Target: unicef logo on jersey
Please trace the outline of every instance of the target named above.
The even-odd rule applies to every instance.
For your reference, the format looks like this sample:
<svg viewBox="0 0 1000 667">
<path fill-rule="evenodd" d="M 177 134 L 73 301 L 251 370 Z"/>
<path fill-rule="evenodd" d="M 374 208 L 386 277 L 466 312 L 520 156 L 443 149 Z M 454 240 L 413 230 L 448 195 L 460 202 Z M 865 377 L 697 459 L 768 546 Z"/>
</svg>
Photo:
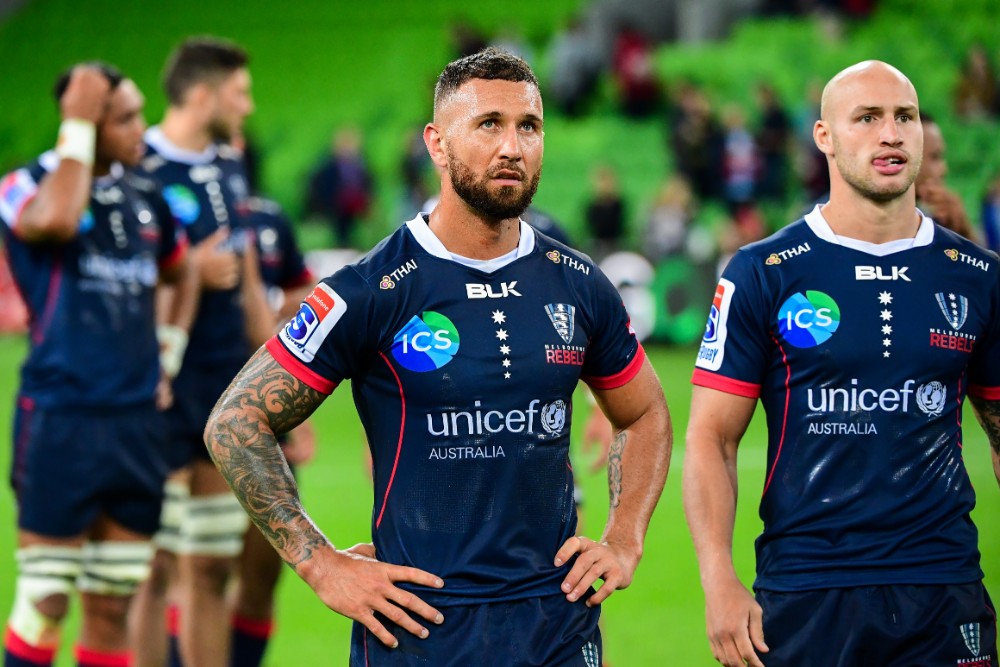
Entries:
<svg viewBox="0 0 1000 667">
<path fill-rule="evenodd" d="M 947 394 L 946 389 L 942 383 L 938 381 L 931 381 L 918 387 L 916 393 L 916 398 L 917 404 L 921 411 L 930 416 L 939 416 L 942 412 L 946 402 Z"/>
<path fill-rule="evenodd" d="M 403 367 L 416 372 L 425 372 L 440 369 L 451 361 L 457 353 L 460 345 L 460 336 L 455 326 L 448 317 L 436 312 L 426 310 L 421 317 L 413 316 L 395 336 L 392 348 L 392 355 Z"/>
<path fill-rule="evenodd" d="M 838 304 L 828 295 L 822 292 L 809 290 L 803 293 L 796 293 L 786 300 L 779 310 L 778 326 L 781 336 L 790 344 L 799 348 L 811 348 L 822 344 L 828 340 L 839 327 L 841 316 Z"/>
<path fill-rule="evenodd" d="M 560 435 L 565 425 L 566 419 L 567 407 L 566 402 L 560 399 L 548 404 L 544 405 L 541 411 L 541 423 L 546 432 L 552 435 L 556 436 Z"/>
<path fill-rule="evenodd" d="M 197 198 L 190 189 L 182 185 L 175 184 L 164 188 L 162 193 L 173 215 L 185 225 L 190 225 L 198 219 L 200 212 L 200 205 Z"/>
</svg>

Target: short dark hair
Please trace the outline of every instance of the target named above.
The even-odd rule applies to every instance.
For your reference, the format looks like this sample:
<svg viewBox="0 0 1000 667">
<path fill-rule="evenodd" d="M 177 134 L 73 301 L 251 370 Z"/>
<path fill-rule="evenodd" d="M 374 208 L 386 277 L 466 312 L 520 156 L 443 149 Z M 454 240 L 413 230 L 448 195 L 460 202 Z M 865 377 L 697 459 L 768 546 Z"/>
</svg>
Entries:
<svg viewBox="0 0 1000 667">
<path fill-rule="evenodd" d="M 61 73 L 58 77 L 53 89 L 54 97 L 58 103 L 66 92 L 73 70 L 79 66 L 85 66 L 98 69 L 105 77 L 108 81 L 110 85 L 110 89 L 113 90 L 125 79 L 124 75 L 114 66 L 102 61 L 88 61 L 75 64 Z"/>
<path fill-rule="evenodd" d="M 472 79 L 501 80 L 516 82 L 528 82 L 538 87 L 538 81 L 527 62 L 515 55 L 494 47 L 488 47 L 476 53 L 450 62 L 441 73 L 437 81 L 434 94 L 434 108 L 436 109 L 447 96 Z"/>
<path fill-rule="evenodd" d="M 234 43 L 216 37 L 194 37 L 184 41 L 173 51 L 168 60 L 163 73 L 163 85 L 169 104 L 177 106 L 183 104 L 185 95 L 190 88 L 200 83 L 216 84 L 238 70 L 248 65 L 249 57 L 245 50 Z"/>
</svg>

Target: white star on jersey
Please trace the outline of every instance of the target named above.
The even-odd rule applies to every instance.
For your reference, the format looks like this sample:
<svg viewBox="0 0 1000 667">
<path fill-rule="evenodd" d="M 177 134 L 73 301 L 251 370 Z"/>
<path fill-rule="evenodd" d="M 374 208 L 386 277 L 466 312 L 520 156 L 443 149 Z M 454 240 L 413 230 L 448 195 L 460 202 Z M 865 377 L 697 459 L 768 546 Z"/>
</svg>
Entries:
<svg viewBox="0 0 1000 667">
<path fill-rule="evenodd" d="M 492 313 L 492 319 L 494 323 L 499 324 L 503 324 L 506 318 L 502 311 L 497 310 Z"/>
<path fill-rule="evenodd" d="M 888 292 L 881 292 L 878 297 L 880 304 L 885 305 L 892 303 L 892 295 Z"/>
<path fill-rule="evenodd" d="M 500 351 L 503 355 L 507 355 L 510 353 L 511 349 L 508 345 L 505 344 L 500 347 Z"/>
<path fill-rule="evenodd" d="M 508 336 L 507 332 L 503 329 L 499 329 L 496 334 L 499 340 L 505 340 L 509 337 Z"/>
<path fill-rule="evenodd" d="M 882 328 L 882 333 L 886 335 L 890 335 L 892 332 L 892 327 L 889 325 L 884 325 Z"/>
<path fill-rule="evenodd" d="M 882 320 L 888 321 L 892 319 L 892 315 L 891 311 L 887 310 L 882 310 L 880 315 Z"/>
</svg>

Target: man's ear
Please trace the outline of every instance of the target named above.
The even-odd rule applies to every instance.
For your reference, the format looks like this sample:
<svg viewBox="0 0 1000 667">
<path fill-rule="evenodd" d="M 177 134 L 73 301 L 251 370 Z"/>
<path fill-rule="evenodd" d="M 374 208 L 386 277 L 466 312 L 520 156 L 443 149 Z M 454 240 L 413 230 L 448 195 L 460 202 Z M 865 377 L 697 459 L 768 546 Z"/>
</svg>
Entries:
<svg viewBox="0 0 1000 667">
<path fill-rule="evenodd" d="M 821 119 L 816 121 L 813 130 L 813 136 L 815 144 L 821 152 L 829 156 L 833 156 L 834 152 L 832 136 L 828 125 L 826 121 Z"/>
<path fill-rule="evenodd" d="M 445 140 L 441 129 L 433 123 L 429 123 L 424 127 L 423 138 L 432 162 L 440 169 L 446 169 L 448 164 L 447 153 L 446 148 L 444 144 Z"/>
</svg>

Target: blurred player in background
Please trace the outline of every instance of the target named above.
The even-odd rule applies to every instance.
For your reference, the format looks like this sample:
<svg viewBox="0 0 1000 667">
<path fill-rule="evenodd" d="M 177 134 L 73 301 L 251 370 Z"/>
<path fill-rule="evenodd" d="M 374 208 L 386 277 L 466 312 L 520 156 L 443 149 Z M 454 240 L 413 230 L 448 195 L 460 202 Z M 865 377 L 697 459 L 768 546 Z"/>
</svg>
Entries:
<svg viewBox="0 0 1000 667">
<path fill-rule="evenodd" d="M 738 250 L 719 283 L 696 366 L 684 472 L 685 509 L 698 556 L 706 602 L 707 629 L 714 656 L 726 666 L 935 667 L 996 667 L 996 613 L 983 585 L 977 531 L 969 515 L 976 501 L 962 457 L 962 406 L 967 393 L 991 443 L 994 467 L 1000 482 L 1000 286 L 998 258 L 916 210 L 914 182 L 921 167 L 924 140 L 916 91 L 904 74 L 880 61 L 866 61 L 841 71 L 825 87 L 813 137 L 830 164 L 831 199 L 779 233 Z M 768 427 L 767 472 L 759 510 L 765 527 L 757 542 L 756 600 L 741 583 L 733 567 L 732 544 L 737 492 L 737 450 L 759 399 L 766 410 Z"/>
<path fill-rule="evenodd" d="M 232 594 L 233 626 L 230 664 L 234 667 L 259 667 L 274 629 L 274 597 L 279 577 L 284 565 L 280 557 L 255 526 L 251 525 L 246 532 L 238 569 L 238 577 Z M 267 290 L 269 303 L 278 320 L 284 322 L 294 314 L 316 280 L 306 266 L 289 220 L 276 202 L 255 195 L 248 198 L 241 207 L 248 226 L 255 231 L 262 280 Z M 292 469 L 311 460 L 315 450 L 315 435 L 308 420 L 281 438 L 282 449 Z M 240 143 L 234 138 L 234 146 Z"/>
<path fill-rule="evenodd" d="M 226 586 L 241 550 L 247 521 L 238 504 L 207 456 L 201 437 L 201 427 L 232 374 L 242 366 L 252 350 L 273 333 L 274 321 L 267 304 L 254 245 L 254 233 L 238 210 L 249 195 L 239 153 L 226 144 L 253 110 L 247 54 L 234 44 L 213 38 L 191 38 L 174 50 L 166 64 L 163 81 L 169 105 L 162 122 L 145 133 L 150 152 L 142 165 L 163 184 L 165 198 L 189 235 L 202 287 L 199 308 L 179 372 L 174 381 L 175 404 L 167 415 L 170 435 L 177 454 L 173 467 L 187 469 L 188 488 L 176 483 L 169 489 L 154 571 L 135 621 L 139 665 L 162 665 L 163 646 L 158 641 L 165 582 L 170 579 L 172 553 L 177 555 L 180 654 L 186 667 L 228 667 L 229 659 L 230 616 L 225 596 Z"/>
<path fill-rule="evenodd" d="M 921 124 L 923 128 L 924 142 L 921 167 L 915 183 L 915 190 L 917 205 L 922 211 L 932 217 L 935 222 L 971 240 L 977 240 L 973 228 L 960 197 L 946 186 L 945 179 L 949 169 L 946 157 L 946 145 L 940 125 L 928 113 L 922 113 Z"/>
<path fill-rule="evenodd" d="M 133 82 L 108 65 L 80 64 L 59 79 L 56 90 L 62 117 L 58 147 L 0 181 L 0 219 L 14 277 L 31 310 L 30 353 L 23 367 L 15 423 L 12 480 L 18 503 L 18 580 L 5 640 L 5 667 L 51 666 L 60 642 L 60 629 L 74 587 L 82 594 L 82 626 L 76 648 L 76 663 L 82 667 L 127 667 L 130 663 L 125 620 L 130 597 L 148 572 L 168 465 L 168 446 L 159 411 L 170 402 L 169 387 L 161 371 L 155 321 L 155 292 L 159 280 L 178 281 L 177 312 L 193 312 L 186 254 L 186 239 L 152 182 L 131 172 L 144 155 L 143 97 Z"/>
<path fill-rule="evenodd" d="M 350 665 L 528 664 L 593 667 L 601 665 L 600 602 L 633 580 L 650 518 L 666 477 L 671 443 L 669 415 L 660 385 L 633 332 L 617 291 L 592 262 L 518 220 L 534 195 L 541 172 L 543 145 L 542 104 L 535 77 L 524 61 L 493 48 L 449 64 L 437 81 L 433 120 L 423 135 L 442 182 L 440 201 L 433 211 L 413 218 L 360 261 L 320 281 L 292 321 L 243 368 L 214 410 L 205 435 L 214 459 L 260 530 L 330 608 L 355 620 Z M 375 493 L 372 521 L 373 544 L 336 549 L 306 515 L 275 437 L 303 421 L 341 381 L 348 377 L 372 453 Z M 616 430 L 609 461 L 610 515 L 600 542 L 576 534 L 572 472 L 568 456 L 573 392 L 581 378 L 590 384 Z M 605 582 L 596 594 L 590 586 L 600 578 Z"/>
</svg>

